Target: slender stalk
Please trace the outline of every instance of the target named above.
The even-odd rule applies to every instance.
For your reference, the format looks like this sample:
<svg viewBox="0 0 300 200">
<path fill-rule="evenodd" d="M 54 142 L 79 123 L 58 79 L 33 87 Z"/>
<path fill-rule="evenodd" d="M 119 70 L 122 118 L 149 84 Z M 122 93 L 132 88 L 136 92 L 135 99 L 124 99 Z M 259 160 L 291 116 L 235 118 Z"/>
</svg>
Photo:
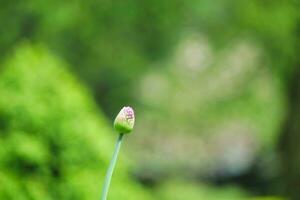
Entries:
<svg viewBox="0 0 300 200">
<path fill-rule="evenodd" d="M 111 180 L 113 173 L 117 160 L 119 152 L 121 146 L 122 140 L 124 134 L 121 133 L 118 138 L 116 143 L 112 159 L 111 161 L 106 175 L 104 184 L 102 192 L 101 200 L 106 200 L 107 198 L 109 188 Z"/>
</svg>

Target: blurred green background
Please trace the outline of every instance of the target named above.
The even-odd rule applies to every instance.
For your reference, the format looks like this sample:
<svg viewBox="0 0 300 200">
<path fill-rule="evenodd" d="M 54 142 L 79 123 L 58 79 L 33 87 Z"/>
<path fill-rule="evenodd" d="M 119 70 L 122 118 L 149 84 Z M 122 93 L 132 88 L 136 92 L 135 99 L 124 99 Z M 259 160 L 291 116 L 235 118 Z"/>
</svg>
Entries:
<svg viewBox="0 0 300 200">
<path fill-rule="evenodd" d="M 2 0 L 0 8 L 0 193 L 0 200 L 86 200 L 99 199 L 105 174 L 117 135 L 112 128 L 114 117 L 124 105 L 134 106 L 136 117 L 136 126 L 132 135 L 126 136 L 109 195 L 109 200 L 228 200 L 300 200 L 300 59 L 299 55 L 300 41 L 300 2 L 296 0 L 248 0 L 244 1 L 226 0 L 190 0 L 184 1 L 153 0 L 101 1 L 89 0 L 60 1 L 56 0 Z"/>
</svg>

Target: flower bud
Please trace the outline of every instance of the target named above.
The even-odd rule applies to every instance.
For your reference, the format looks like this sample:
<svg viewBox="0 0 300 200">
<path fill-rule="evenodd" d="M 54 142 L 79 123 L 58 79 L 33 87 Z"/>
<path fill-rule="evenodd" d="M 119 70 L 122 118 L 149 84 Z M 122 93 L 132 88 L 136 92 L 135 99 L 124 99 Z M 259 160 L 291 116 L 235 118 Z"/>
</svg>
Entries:
<svg viewBox="0 0 300 200">
<path fill-rule="evenodd" d="M 123 107 L 115 119 L 114 124 L 114 129 L 120 133 L 126 134 L 124 133 L 129 133 L 133 130 L 135 119 L 134 112 L 132 108 L 130 107 Z"/>
</svg>

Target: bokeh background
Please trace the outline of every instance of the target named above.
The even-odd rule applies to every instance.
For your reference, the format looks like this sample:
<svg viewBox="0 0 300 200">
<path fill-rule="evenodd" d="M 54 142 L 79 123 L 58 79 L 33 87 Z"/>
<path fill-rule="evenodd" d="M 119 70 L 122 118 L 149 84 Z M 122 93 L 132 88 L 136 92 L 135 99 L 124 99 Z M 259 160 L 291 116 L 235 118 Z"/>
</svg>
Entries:
<svg viewBox="0 0 300 200">
<path fill-rule="evenodd" d="M 299 0 L 248 0 L 244 1 L 226 0 L 185 0 L 130 0 L 122 1 L 98 0 L 77 0 L 71 1 L 51 0 L 2 0 L 0 10 L 0 200 L 86 200 L 99 199 L 104 177 L 117 135 L 112 128 L 114 117 L 125 104 L 136 108 L 136 126 L 132 135 L 126 136 L 109 195 L 109 200 L 228 200 L 300 200 L 300 23 Z"/>
</svg>

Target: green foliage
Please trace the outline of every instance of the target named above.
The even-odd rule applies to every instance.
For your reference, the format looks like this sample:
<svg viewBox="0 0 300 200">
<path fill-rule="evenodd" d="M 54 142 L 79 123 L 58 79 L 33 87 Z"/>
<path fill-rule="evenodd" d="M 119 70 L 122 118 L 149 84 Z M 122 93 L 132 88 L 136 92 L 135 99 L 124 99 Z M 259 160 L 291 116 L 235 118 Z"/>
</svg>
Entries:
<svg viewBox="0 0 300 200">
<path fill-rule="evenodd" d="M 299 43 L 299 39 L 297 30 L 299 25 L 299 14 L 298 10 L 299 6 L 299 2 L 291 0 L 282 1 L 278 0 L 267 0 L 263 1 L 259 0 L 246 1 L 224 0 L 219 0 L 217 3 L 213 1 L 206 0 L 195 2 L 192 9 L 190 20 L 193 27 L 197 27 L 201 32 L 206 34 L 212 41 L 220 46 L 238 38 L 251 38 L 260 42 L 266 50 L 266 53 L 270 56 L 270 60 L 272 69 L 279 72 L 281 78 L 285 79 L 290 76 L 294 69 L 293 63 L 294 64 L 298 58 L 296 49 Z"/>
<path fill-rule="evenodd" d="M 182 1 L 175 0 L 171 3 L 167 0 L 149 0 L 141 1 L 137 0 L 121 1 L 107 1 L 79 0 L 68 2 L 57 0 L 37 0 L 22 1 L 14 0 L 9 2 L 2 2 L 0 10 L 0 18 L 6 20 L 1 20 L 1 25 L 6 29 L 0 36 L 0 57 L 10 51 L 13 46 L 17 44 L 25 38 L 45 44 L 62 57 L 72 64 L 72 69 L 98 93 L 97 100 L 104 105 L 104 109 L 110 114 L 132 99 L 131 93 L 126 91 L 128 86 L 134 83 L 134 78 L 142 73 L 150 61 L 159 59 L 171 49 L 178 34 L 183 21 L 182 17 L 184 9 Z"/>
<path fill-rule="evenodd" d="M 0 199 L 33 200 L 42 200 L 58 199 L 62 200 L 99 199 L 103 178 L 112 152 L 114 133 L 113 135 L 89 94 L 68 71 L 63 63 L 41 47 L 32 47 L 28 44 L 23 44 L 4 65 L 1 70 L 0 85 Z M 124 199 L 138 200 L 147 199 L 147 195 L 131 180 L 126 176 L 126 168 L 124 164 L 118 169 L 112 185 L 111 200 Z"/>
<path fill-rule="evenodd" d="M 208 200 L 217 200 L 221 199 L 226 200 L 248 200 L 247 196 L 245 195 L 243 191 L 239 189 L 232 186 L 230 187 L 225 187 L 221 189 L 216 188 L 203 185 L 195 184 L 191 182 L 187 182 L 178 180 L 175 180 L 164 183 L 163 186 L 157 192 L 159 199 L 166 200 L 199 200 L 203 199 Z M 173 192 L 176 191 L 176 193 Z"/>
</svg>

